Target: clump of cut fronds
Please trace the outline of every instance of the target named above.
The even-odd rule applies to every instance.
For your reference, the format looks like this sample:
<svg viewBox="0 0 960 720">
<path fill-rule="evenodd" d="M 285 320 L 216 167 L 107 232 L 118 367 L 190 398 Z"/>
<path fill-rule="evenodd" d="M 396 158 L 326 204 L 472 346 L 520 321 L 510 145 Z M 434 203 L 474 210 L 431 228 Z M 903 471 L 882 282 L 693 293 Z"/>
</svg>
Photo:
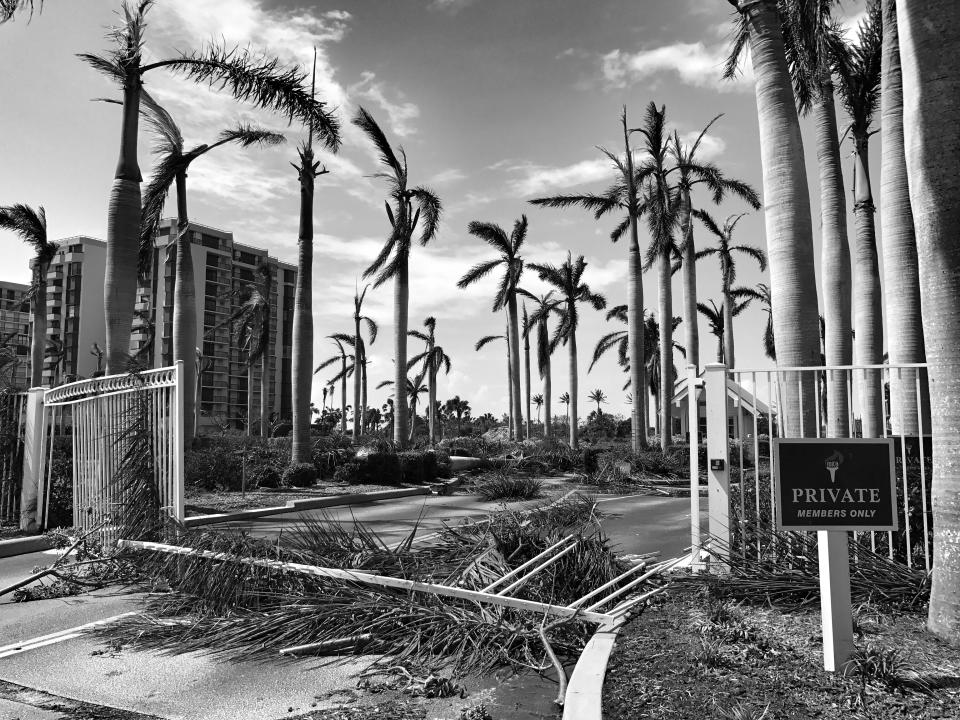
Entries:
<svg viewBox="0 0 960 720">
<path fill-rule="evenodd" d="M 864 648 L 857 648 L 850 658 L 844 670 L 844 674 L 859 679 L 861 684 L 861 693 L 865 693 L 867 684 L 873 683 L 880 686 L 889 691 L 903 689 L 906 683 L 906 675 L 909 670 L 908 664 L 902 655 L 894 648 L 887 648 L 869 644 Z"/>
<path fill-rule="evenodd" d="M 714 668 L 722 666 L 724 663 L 721 641 L 704 636 L 699 636 L 699 647 L 693 652 L 693 658 L 695 663 L 708 668 Z"/>
<path fill-rule="evenodd" d="M 753 708 L 741 701 L 731 707 L 720 711 L 722 720 L 766 720 L 769 709 L 769 704 L 762 708 Z"/>
<path fill-rule="evenodd" d="M 710 542 L 715 551 L 724 550 L 729 558 L 730 572 L 723 575 L 709 574 L 678 576 L 677 582 L 697 586 L 706 585 L 712 596 L 750 603 L 773 604 L 788 607 L 806 606 L 818 602 L 820 594 L 817 536 L 813 533 L 781 532 L 767 526 L 754 527 L 754 534 L 744 549 L 726 547 L 722 538 L 711 537 Z M 924 604 L 929 598 L 931 575 L 921 569 L 909 568 L 858 543 L 850 543 L 850 573 L 851 597 L 854 603 L 870 603 L 914 609 Z"/>
<path fill-rule="evenodd" d="M 499 465 L 489 472 L 475 479 L 471 488 L 486 501 L 507 500 L 532 500 L 541 496 L 543 484 L 541 480 L 524 475 L 516 474 L 517 463 L 513 461 L 507 461 Z"/>
</svg>

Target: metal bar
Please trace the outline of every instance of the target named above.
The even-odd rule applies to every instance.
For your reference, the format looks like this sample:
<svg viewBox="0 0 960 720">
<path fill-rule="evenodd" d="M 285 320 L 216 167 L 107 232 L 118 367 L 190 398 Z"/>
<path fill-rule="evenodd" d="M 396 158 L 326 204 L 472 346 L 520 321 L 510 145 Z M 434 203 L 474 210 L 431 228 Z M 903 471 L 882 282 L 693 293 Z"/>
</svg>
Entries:
<svg viewBox="0 0 960 720">
<path fill-rule="evenodd" d="M 513 590 L 524 584 L 535 575 L 551 565 L 576 548 L 579 543 L 579 539 L 572 544 L 530 571 L 529 573 L 521 577 L 511 584 L 495 594 L 501 597 L 507 596 Z"/>
<path fill-rule="evenodd" d="M 646 563 L 639 563 L 607 583 L 595 589 L 567 606 L 572 609 L 580 606 L 590 599 L 598 595 L 607 589 L 615 585 L 636 572 L 646 569 Z"/>
<path fill-rule="evenodd" d="M 608 623 L 615 619 L 609 614 L 592 612 L 512 597 L 505 597 L 461 588 L 377 575 L 358 571 L 314 566 L 256 558 L 249 558 L 180 546 L 159 543 L 121 539 L 117 543 L 118 548 L 125 548 L 201 557 L 215 561 L 232 562 L 282 571 L 293 572 L 318 577 L 416 592 L 421 592 L 508 607 L 521 610 L 602 624 Z"/>
<path fill-rule="evenodd" d="M 759 470 L 760 460 L 758 422 L 759 410 L 757 406 L 758 390 L 756 374 L 754 371 L 751 376 L 753 386 L 754 400 L 753 416 L 754 458 L 755 511 L 757 531 L 757 552 L 758 560 L 761 555 L 760 528 L 761 523 L 760 510 L 760 487 Z"/>
<path fill-rule="evenodd" d="M 881 392 L 881 397 L 883 420 L 883 437 L 887 438 L 889 434 L 887 428 L 887 423 L 886 419 L 889 412 L 892 418 L 892 409 L 888 407 L 886 393 Z M 891 561 L 894 557 L 893 536 L 893 531 L 887 531 L 888 556 Z M 875 533 L 871 530 L 871 546 L 874 551 L 873 540 Z M 888 382 L 892 380 L 892 376 L 888 375 Z M 896 475 L 896 469 L 894 466 L 893 471 Z M 883 386 L 881 375 L 881 389 Z"/>
<path fill-rule="evenodd" d="M 912 568 L 912 551 L 910 521 L 909 494 L 907 466 L 907 450 L 906 445 L 904 404 L 902 394 L 897 404 L 900 424 L 901 460 L 903 496 L 904 525 L 906 545 L 906 559 L 908 568 Z M 902 368 L 897 368 L 898 381 L 897 386 L 902 392 Z M 885 392 L 880 394 L 885 397 Z M 892 375 L 892 368 L 890 374 Z"/>
<path fill-rule="evenodd" d="M 814 373 L 815 397 L 815 438 L 821 438 L 821 374 L 819 370 Z"/>
<path fill-rule="evenodd" d="M 586 609 L 590 612 L 595 611 L 615 598 L 622 595 L 640 583 L 652 576 L 663 572 L 669 568 L 678 564 L 685 558 L 682 556 L 669 561 L 658 564 L 645 573 L 594 604 Z"/>
<path fill-rule="evenodd" d="M 691 545 L 691 572 L 696 573 L 698 569 L 701 540 L 700 515 L 699 470 L 699 402 L 697 382 L 697 366 L 687 365 L 688 406 L 689 456 L 690 491 Z"/>
<path fill-rule="evenodd" d="M 499 578 L 489 585 L 481 590 L 481 592 L 490 592 L 495 588 L 504 582 L 520 573 L 528 567 L 534 564 L 551 553 L 557 548 L 574 539 L 572 536 L 567 535 L 559 541 L 505 575 Z"/>
<path fill-rule="evenodd" d="M 608 612 L 617 617 L 621 617 L 635 606 L 651 597 L 667 590 L 669 586 L 665 585 L 653 589 L 633 599 L 625 601 Z"/>
<path fill-rule="evenodd" d="M 923 541 L 925 565 L 925 569 L 929 572 L 931 565 L 929 546 L 928 510 L 927 495 L 927 487 L 925 467 L 924 442 L 923 413 L 920 371 L 916 371 L 915 375 L 918 421 L 918 435 L 921 488 L 921 495 L 923 518 L 923 528 L 924 536 Z"/>
<path fill-rule="evenodd" d="M 778 372 L 797 372 L 820 371 L 832 369 L 837 370 L 881 370 L 893 367 L 908 368 L 920 368 L 925 369 L 928 367 L 927 363 L 899 363 L 890 365 L 883 364 L 869 365 L 821 365 L 799 366 L 777 366 Z M 761 368 L 742 368 L 739 372 L 763 372 L 769 370 L 769 368 Z"/>
</svg>

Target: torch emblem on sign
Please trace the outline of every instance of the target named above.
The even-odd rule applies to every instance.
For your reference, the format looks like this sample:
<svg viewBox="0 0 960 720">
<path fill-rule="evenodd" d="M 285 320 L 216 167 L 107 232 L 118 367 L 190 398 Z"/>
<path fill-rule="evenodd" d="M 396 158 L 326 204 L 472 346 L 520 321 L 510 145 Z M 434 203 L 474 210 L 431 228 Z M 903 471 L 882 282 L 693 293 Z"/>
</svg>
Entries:
<svg viewBox="0 0 960 720">
<path fill-rule="evenodd" d="M 838 470 L 843 461 L 843 455 L 835 450 L 833 454 L 826 458 L 825 462 L 825 466 L 830 475 L 830 479 L 831 483 L 835 483 L 835 477 Z"/>
</svg>

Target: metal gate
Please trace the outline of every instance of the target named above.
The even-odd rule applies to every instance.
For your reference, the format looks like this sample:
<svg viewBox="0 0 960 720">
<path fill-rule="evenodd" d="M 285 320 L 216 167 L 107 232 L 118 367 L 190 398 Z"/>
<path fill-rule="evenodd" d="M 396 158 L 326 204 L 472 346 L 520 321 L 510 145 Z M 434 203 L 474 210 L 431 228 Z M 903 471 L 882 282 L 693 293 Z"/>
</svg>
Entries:
<svg viewBox="0 0 960 720">
<path fill-rule="evenodd" d="M 19 523 L 20 500 L 22 483 L 24 421 L 26 410 L 26 393 L 5 390 L 0 392 L 0 523 Z"/>
<path fill-rule="evenodd" d="M 706 471 L 710 506 L 710 535 L 715 545 L 725 546 L 721 552 L 749 554 L 761 560 L 773 551 L 775 467 L 772 456 L 771 437 L 893 437 L 895 445 L 899 531 L 852 533 L 854 554 L 858 545 L 913 567 L 931 568 L 933 531 L 931 506 L 932 448 L 925 364 L 728 369 L 722 364 L 707 365 L 701 378 L 688 366 L 689 412 L 685 421 L 691 429 L 691 438 L 698 437 L 695 429 L 706 430 Z M 691 451 L 691 487 L 697 486 L 701 470 L 697 452 Z M 701 543 L 699 523 L 692 521 L 691 532 L 696 561 Z M 699 508 L 699 493 L 693 493 L 692 506 Z"/>
<path fill-rule="evenodd" d="M 83 530 L 100 529 L 107 540 L 115 540 L 123 521 L 124 489 L 119 477 L 125 462 L 129 462 L 132 444 L 138 441 L 151 469 L 154 487 L 161 511 L 175 520 L 183 521 L 183 465 L 184 461 L 182 363 L 178 362 L 175 366 L 129 374 L 108 376 L 63 385 L 43 392 L 41 418 L 35 429 L 36 439 L 28 445 L 27 453 L 37 453 L 37 497 L 43 499 L 38 510 L 40 528 L 48 525 L 50 499 L 55 470 L 54 455 L 57 439 L 69 435 L 72 473 L 73 526 Z M 63 452 L 67 443 L 58 444 Z"/>
</svg>

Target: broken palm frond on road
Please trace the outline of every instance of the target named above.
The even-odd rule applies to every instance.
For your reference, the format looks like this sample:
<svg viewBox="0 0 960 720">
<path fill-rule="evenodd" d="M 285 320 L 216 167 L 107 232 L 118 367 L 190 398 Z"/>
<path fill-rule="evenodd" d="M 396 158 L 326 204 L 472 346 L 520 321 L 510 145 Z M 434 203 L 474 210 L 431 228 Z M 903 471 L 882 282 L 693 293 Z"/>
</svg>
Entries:
<svg viewBox="0 0 960 720">
<path fill-rule="evenodd" d="M 820 590 L 817 533 L 778 531 L 766 525 L 757 529 L 745 548 L 739 542 L 732 548 L 725 546 L 720 538 L 711 536 L 709 543 L 713 553 L 722 548 L 729 559 L 729 573 L 679 576 L 673 579 L 681 584 L 706 585 L 712 595 L 753 603 L 759 602 L 786 607 L 800 607 L 819 602 Z M 916 608 L 927 602 L 930 590 L 931 574 L 921 569 L 912 568 L 871 550 L 868 543 L 850 541 L 850 578 L 851 598 L 856 603 L 881 603 L 903 608 Z"/>
<path fill-rule="evenodd" d="M 233 657 L 276 657 L 282 650 L 306 646 L 328 653 L 358 652 L 382 657 L 382 663 L 446 669 L 460 674 L 488 672 L 503 666 L 543 669 L 579 652 L 595 625 L 617 623 L 664 586 L 659 576 L 664 565 L 630 564 L 618 559 L 593 520 L 592 503 L 575 497 L 566 502 L 522 513 L 503 511 L 492 514 L 487 522 L 446 528 L 425 542 L 413 543 L 413 535 L 393 549 L 363 524 L 316 520 L 305 522 L 272 543 L 239 534 L 183 531 L 174 545 L 122 540 L 124 554 L 138 564 L 143 572 L 169 585 L 171 592 L 149 599 L 147 612 L 99 632 L 134 646 L 173 652 L 201 651 Z"/>
</svg>

